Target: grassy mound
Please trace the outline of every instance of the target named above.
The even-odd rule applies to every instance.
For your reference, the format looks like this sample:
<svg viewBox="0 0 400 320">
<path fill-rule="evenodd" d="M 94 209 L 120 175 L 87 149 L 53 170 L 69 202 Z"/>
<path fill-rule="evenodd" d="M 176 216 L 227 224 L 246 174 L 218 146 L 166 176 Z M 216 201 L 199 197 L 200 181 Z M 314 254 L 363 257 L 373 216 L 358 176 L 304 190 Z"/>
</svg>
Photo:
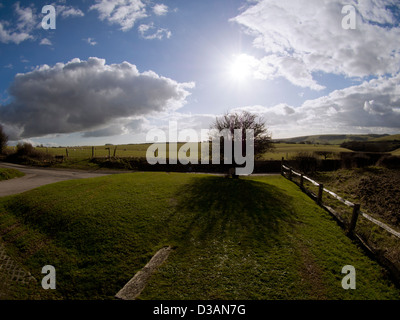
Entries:
<svg viewBox="0 0 400 320">
<path fill-rule="evenodd" d="M 390 281 L 384 271 L 345 236 L 343 232 L 327 214 L 297 189 L 295 185 L 278 176 L 243 179 L 229 179 L 204 175 L 153 173 L 133 173 L 83 180 L 66 181 L 42 187 L 23 194 L 0 199 L 0 233 L 10 254 L 27 268 L 39 281 L 35 290 L 46 298 L 91 299 L 111 299 L 135 273 L 140 270 L 161 247 L 171 244 L 175 249 L 166 262 L 152 278 L 139 298 L 144 299 L 400 299 L 400 292 Z M 41 268 L 45 265 L 53 265 L 57 272 L 57 290 L 44 292 L 40 285 Z M 343 290 L 341 268 L 346 265 L 353 265 L 357 272 L 357 290 Z"/>
</svg>

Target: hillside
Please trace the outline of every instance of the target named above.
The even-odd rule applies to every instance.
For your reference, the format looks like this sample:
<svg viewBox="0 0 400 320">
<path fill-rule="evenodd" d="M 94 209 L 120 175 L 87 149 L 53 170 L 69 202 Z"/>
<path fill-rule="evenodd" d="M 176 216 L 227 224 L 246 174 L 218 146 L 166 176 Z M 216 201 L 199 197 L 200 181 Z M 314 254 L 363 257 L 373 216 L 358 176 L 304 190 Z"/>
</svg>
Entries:
<svg viewBox="0 0 400 320">
<path fill-rule="evenodd" d="M 370 141 L 375 141 L 379 142 L 380 141 L 389 141 L 387 142 L 394 141 L 400 141 L 400 134 L 396 134 L 398 135 L 389 135 L 373 139 Z"/>
<path fill-rule="evenodd" d="M 373 134 L 358 135 L 352 134 L 345 134 L 341 135 L 337 134 L 331 135 L 315 135 L 296 137 L 284 139 L 278 139 L 274 140 L 288 143 L 301 143 L 324 144 L 328 144 L 339 145 L 347 141 L 369 141 L 377 139 L 385 139 L 391 136 L 384 134 L 383 135 Z"/>
</svg>

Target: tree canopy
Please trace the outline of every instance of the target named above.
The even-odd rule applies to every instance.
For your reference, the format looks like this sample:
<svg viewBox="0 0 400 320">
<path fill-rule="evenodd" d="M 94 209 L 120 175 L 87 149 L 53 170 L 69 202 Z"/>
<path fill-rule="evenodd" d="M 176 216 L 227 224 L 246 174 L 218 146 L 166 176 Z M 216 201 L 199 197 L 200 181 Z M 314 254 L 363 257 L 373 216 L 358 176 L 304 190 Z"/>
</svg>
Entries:
<svg viewBox="0 0 400 320">
<path fill-rule="evenodd" d="M 269 133 L 264 120 L 256 114 L 245 111 L 240 112 L 226 113 L 224 115 L 216 118 L 216 120 L 212 123 L 211 128 L 220 131 L 227 129 L 231 132 L 232 140 L 234 139 L 234 130 L 242 130 L 242 140 L 243 146 L 246 142 L 246 130 L 253 130 L 254 134 L 254 154 L 255 158 L 259 158 L 266 152 L 274 148 L 273 146 L 270 133 Z M 242 148 L 243 152 L 246 148 Z"/>
<path fill-rule="evenodd" d="M 8 141 L 8 137 L 3 130 L 3 128 L 0 124 L 0 154 L 3 154 L 7 146 Z"/>
</svg>

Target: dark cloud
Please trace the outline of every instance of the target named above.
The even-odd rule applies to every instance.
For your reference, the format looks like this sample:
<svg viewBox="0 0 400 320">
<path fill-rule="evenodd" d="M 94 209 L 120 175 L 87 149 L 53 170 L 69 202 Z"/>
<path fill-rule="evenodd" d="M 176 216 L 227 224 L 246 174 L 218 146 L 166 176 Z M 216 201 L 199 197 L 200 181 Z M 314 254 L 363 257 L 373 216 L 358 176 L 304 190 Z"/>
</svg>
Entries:
<svg viewBox="0 0 400 320">
<path fill-rule="evenodd" d="M 106 137 L 120 135 L 125 133 L 124 128 L 124 127 L 120 125 L 121 126 L 115 125 L 114 125 L 101 129 L 93 131 L 85 132 L 82 135 L 82 137 L 86 138 L 93 137 Z"/>
<path fill-rule="evenodd" d="M 75 59 L 65 64 L 59 63 L 52 67 L 45 65 L 31 72 L 23 74 L 17 74 L 8 92 L 13 98 L 11 103 L 0 107 L 0 122 L 15 128 L 14 131 L 19 131 L 22 138 L 36 137 L 50 134 L 63 133 L 83 132 L 103 129 L 117 119 L 149 115 L 156 112 L 175 110 L 182 106 L 189 93 L 187 89 L 193 88 L 194 83 L 179 83 L 171 79 L 162 77 L 151 71 L 140 73 L 135 66 L 127 62 L 117 64 L 107 65 L 103 59 L 95 58 L 90 58 L 86 61 Z"/>
</svg>

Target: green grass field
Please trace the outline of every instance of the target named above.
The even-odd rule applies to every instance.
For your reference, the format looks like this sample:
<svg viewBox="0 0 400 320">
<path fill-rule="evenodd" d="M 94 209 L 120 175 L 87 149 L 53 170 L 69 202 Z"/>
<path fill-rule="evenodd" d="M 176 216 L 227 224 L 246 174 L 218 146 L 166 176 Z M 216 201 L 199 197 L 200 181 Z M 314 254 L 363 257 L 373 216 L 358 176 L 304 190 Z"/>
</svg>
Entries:
<svg viewBox="0 0 400 320">
<path fill-rule="evenodd" d="M 322 151 L 330 152 L 337 155 L 341 152 L 351 152 L 350 150 L 342 148 L 337 145 L 325 145 L 303 144 L 294 144 L 279 143 L 275 144 L 275 149 L 262 155 L 261 160 L 280 160 L 283 158 L 291 158 L 300 152 L 307 153 L 312 153 Z M 105 148 L 110 148 L 110 156 L 114 156 L 114 149 L 116 157 L 123 157 L 146 158 L 146 151 L 151 144 L 133 144 L 131 145 L 101 146 L 96 146 L 94 152 L 95 157 L 107 157 L 109 154 L 109 150 Z M 70 159 L 80 160 L 90 158 L 92 155 L 92 146 L 83 146 L 81 147 L 68 147 L 68 155 Z M 62 155 L 66 156 L 66 148 L 42 148 L 38 147 L 37 149 L 52 155 Z M 178 150 L 184 144 L 179 142 L 178 146 Z M 168 157 L 169 153 L 167 148 L 166 156 Z M 199 148 L 199 158 L 201 156 Z"/>
<path fill-rule="evenodd" d="M 41 187 L 23 194 L 0 199 L 0 234 L 10 255 L 25 266 L 39 280 L 37 286 L 17 286 L 8 298 L 67 299 L 111 299 L 136 272 L 140 270 L 161 247 L 168 245 L 176 248 L 166 262 L 152 278 L 141 295 L 141 299 L 382 299 L 400 299 L 400 291 L 391 283 L 383 269 L 364 254 L 362 250 L 349 239 L 330 216 L 305 195 L 292 183 L 279 176 L 274 176 L 233 179 L 207 175 L 154 173 L 133 173 L 114 175 L 92 179 L 67 181 Z M 40 285 L 42 266 L 51 264 L 57 270 L 57 290 L 43 290 Z M 341 268 L 346 265 L 353 265 L 357 272 L 357 290 L 343 290 Z"/>
<path fill-rule="evenodd" d="M 141 158 L 146 157 L 146 151 L 151 144 L 132 144 L 130 145 L 121 145 L 99 146 L 95 146 L 94 155 L 96 157 L 107 157 L 109 154 L 109 150 L 105 148 L 110 148 L 110 155 L 113 156 L 114 154 L 114 150 L 116 147 L 116 156 L 121 157 L 134 157 Z M 77 147 L 48 147 L 50 148 L 42 147 L 37 147 L 38 150 L 45 152 L 47 152 L 52 155 L 60 155 L 66 156 L 66 149 L 68 149 L 68 155 L 70 158 L 81 159 L 86 159 L 92 157 L 92 146 L 79 146 Z"/>
<path fill-rule="evenodd" d="M 391 154 L 395 156 L 400 156 L 400 149 L 396 149 L 398 150 L 393 151 Z"/>
<path fill-rule="evenodd" d="M 5 180 L 7 180 L 15 178 L 24 176 L 25 174 L 15 169 L 4 168 L 0 168 L 0 181 Z"/>
<path fill-rule="evenodd" d="M 353 152 L 350 150 L 339 146 L 344 141 L 356 140 L 354 141 L 369 141 L 384 142 L 400 140 L 400 135 L 387 135 L 380 137 L 377 135 L 316 135 L 314 136 L 299 137 L 282 140 L 282 143 L 274 143 L 275 149 L 266 153 L 261 156 L 260 160 L 281 160 L 282 158 L 289 159 L 295 156 L 299 153 L 307 153 L 311 154 L 317 152 L 329 152 L 333 154 L 328 157 L 335 158 L 342 152 Z M 152 144 L 148 143 L 142 144 L 112 145 L 94 146 L 94 157 L 103 157 L 114 156 L 122 158 L 126 157 L 141 158 L 145 158 L 147 149 Z M 68 159 L 75 161 L 81 161 L 92 157 L 92 146 L 76 146 L 74 147 L 37 147 L 38 150 L 56 156 L 66 156 L 68 151 Z M 400 149 L 391 153 L 394 155 L 400 155 Z M 178 143 L 178 150 L 183 144 L 185 143 Z M 12 153 L 15 147 L 8 147 Z M 301 144 L 298 142 L 306 142 L 309 144 Z M 298 143 L 285 143 L 289 141 Z M 166 154 L 168 158 L 168 147 Z M 199 148 L 199 158 L 200 156 L 200 146 Z"/>
<path fill-rule="evenodd" d="M 299 153 L 305 153 L 312 154 L 316 152 L 328 152 L 332 153 L 331 158 L 336 157 L 342 152 L 352 152 L 351 150 L 343 148 L 337 145 L 300 144 L 289 144 L 281 143 L 279 144 L 275 144 L 275 149 L 273 152 L 269 152 L 263 155 L 262 159 L 267 160 L 281 160 L 283 156 L 286 159 L 291 159 Z"/>
</svg>

